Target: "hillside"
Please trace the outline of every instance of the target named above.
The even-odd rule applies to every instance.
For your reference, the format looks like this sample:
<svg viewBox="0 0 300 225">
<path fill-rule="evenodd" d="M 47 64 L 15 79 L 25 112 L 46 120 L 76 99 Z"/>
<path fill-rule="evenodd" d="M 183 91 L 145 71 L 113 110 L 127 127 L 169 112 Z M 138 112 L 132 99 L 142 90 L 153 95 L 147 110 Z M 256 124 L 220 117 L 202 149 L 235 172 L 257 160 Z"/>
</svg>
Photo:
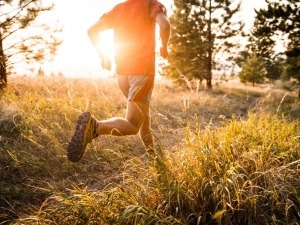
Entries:
<svg viewBox="0 0 300 225">
<path fill-rule="evenodd" d="M 158 156 L 150 163 L 145 157 L 143 147 L 137 136 L 123 137 L 98 137 L 88 148 L 82 160 L 76 164 L 66 161 L 66 147 L 74 129 L 75 123 L 80 112 L 90 110 L 99 120 L 124 115 L 126 103 L 118 88 L 115 78 L 101 79 L 34 78 L 11 78 L 8 88 L 0 93 L 0 192 L 0 223 L 7 224 L 214 224 L 300 224 L 300 123 L 300 101 L 296 94 L 274 86 L 252 88 L 248 86 L 220 84 L 212 90 L 179 87 L 166 80 L 159 80 L 154 89 L 151 111 Z"/>
</svg>

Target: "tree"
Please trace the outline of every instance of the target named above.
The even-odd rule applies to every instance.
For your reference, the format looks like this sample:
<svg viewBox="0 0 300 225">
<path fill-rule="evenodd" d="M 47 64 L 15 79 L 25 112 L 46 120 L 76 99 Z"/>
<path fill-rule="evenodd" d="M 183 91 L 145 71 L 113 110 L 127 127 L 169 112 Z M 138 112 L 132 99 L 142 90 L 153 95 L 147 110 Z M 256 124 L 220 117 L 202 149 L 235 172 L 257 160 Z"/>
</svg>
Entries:
<svg viewBox="0 0 300 225">
<path fill-rule="evenodd" d="M 256 83 L 262 83 L 264 80 L 266 73 L 265 66 L 263 58 L 256 55 L 257 54 L 253 54 L 249 57 L 248 57 L 242 67 L 242 71 L 239 73 L 239 77 L 242 83 L 251 82 L 254 87 Z"/>
<path fill-rule="evenodd" d="M 170 64 L 169 68 L 170 73 L 178 77 L 179 72 L 183 74 L 188 74 L 201 80 L 206 79 L 208 88 L 212 88 L 212 71 L 217 65 L 215 62 L 215 57 L 218 52 L 230 52 L 237 43 L 230 39 L 240 34 L 244 24 L 233 17 L 239 11 L 241 3 L 231 0 L 174 0 L 175 8 L 174 13 L 170 18 L 172 25 L 172 36 L 170 42 L 170 55 L 169 60 Z"/>
<path fill-rule="evenodd" d="M 282 78 L 283 70 L 283 63 L 281 58 L 280 58 L 269 61 L 265 61 L 265 64 L 269 64 L 266 67 L 266 78 L 270 80 L 268 81 L 274 82 L 276 80 L 280 79 L 281 76 Z"/>
<path fill-rule="evenodd" d="M 56 26 L 51 28 L 49 24 L 37 23 L 38 19 L 41 15 L 52 10 L 54 6 L 52 5 L 44 5 L 42 0 L 1 0 L 0 3 L 0 76 L 0 84 L 7 84 L 7 75 L 13 72 L 17 63 L 26 63 L 41 62 L 45 60 L 50 60 L 55 53 L 61 41 L 55 36 L 61 30 Z"/>
<path fill-rule="evenodd" d="M 285 74 L 287 79 L 293 78 L 297 80 L 298 81 L 298 85 L 300 85 L 300 48 L 294 48 L 291 50 L 286 52 L 287 57 L 286 62 Z M 299 87 L 298 97 L 300 98 L 300 89 Z"/>
<path fill-rule="evenodd" d="M 275 63 L 276 57 L 275 50 L 274 50 L 276 43 L 273 32 L 269 26 L 266 26 L 266 21 L 264 17 L 260 14 L 257 11 L 257 15 L 249 38 L 251 45 L 247 46 L 248 50 L 247 50 L 250 55 L 254 53 L 262 59 L 264 60 L 267 72 L 265 76 L 271 80 L 276 80 L 280 78 L 279 70 L 277 71 L 275 70 L 279 68 L 277 63 Z"/>
<path fill-rule="evenodd" d="M 264 48 L 268 48 L 274 50 L 274 47 L 278 40 L 285 42 L 287 48 L 284 53 L 286 57 L 286 69 L 285 73 L 288 78 L 293 78 L 297 79 L 300 85 L 300 69 L 299 65 L 300 55 L 300 19 L 300 4 L 299 0 L 287 0 L 283 1 L 273 0 L 265 0 L 268 4 L 268 8 L 256 11 L 257 14 L 255 22 L 255 28 L 252 33 L 255 40 L 267 39 L 269 42 L 262 43 L 261 45 L 256 41 L 257 46 L 256 50 L 262 49 L 259 55 L 270 61 L 272 60 L 272 54 L 269 53 L 264 55 Z M 267 67 L 268 70 L 273 67 Z M 299 91 L 299 97 L 300 95 L 300 89 Z"/>
</svg>

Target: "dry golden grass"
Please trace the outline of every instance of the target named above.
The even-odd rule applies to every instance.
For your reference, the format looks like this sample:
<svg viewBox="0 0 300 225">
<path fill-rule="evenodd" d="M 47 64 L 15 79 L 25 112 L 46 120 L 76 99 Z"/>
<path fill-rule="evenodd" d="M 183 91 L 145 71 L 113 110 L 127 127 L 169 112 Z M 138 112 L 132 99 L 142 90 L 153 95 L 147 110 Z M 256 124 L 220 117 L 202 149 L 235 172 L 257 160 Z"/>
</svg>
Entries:
<svg viewBox="0 0 300 225">
<path fill-rule="evenodd" d="M 178 87 L 167 81 L 157 83 L 154 90 L 151 111 L 158 154 L 157 158 L 148 166 L 143 159 L 144 149 L 137 136 L 120 137 L 102 136 L 89 146 L 82 160 L 77 164 L 69 163 L 66 158 L 66 147 L 74 129 L 75 123 L 80 112 L 89 110 L 99 119 L 124 115 L 126 103 L 117 86 L 116 79 L 12 78 L 6 90 L 0 94 L 0 188 L 1 194 L 0 203 L 1 211 L 0 220 L 4 223 L 29 224 L 203 224 L 294 224 L 299 214 L 299 137 L 300 101 L 294 94 L 281 89 L 258 87 L 254 89 L 243 86 L 229 87 L 225 85 L 218 86 L 211 90 Z"/>
</svg>

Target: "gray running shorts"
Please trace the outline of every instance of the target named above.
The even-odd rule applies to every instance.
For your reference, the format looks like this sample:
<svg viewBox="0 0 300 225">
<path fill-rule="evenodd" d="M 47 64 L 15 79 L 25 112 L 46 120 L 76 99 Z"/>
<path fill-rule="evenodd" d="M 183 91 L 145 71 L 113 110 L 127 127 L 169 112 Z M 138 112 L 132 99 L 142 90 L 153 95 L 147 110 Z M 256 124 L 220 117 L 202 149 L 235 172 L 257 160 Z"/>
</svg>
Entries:
<svg viewBox="0 0 300 225">
<path fill-rule="evenodd" d="M 128 101 L 134 101 L 141 102 L 148 105 L 150 104 L 151 97 L 154 84 L 154 76 L 146 75 L 118 75 L 118 80 L 119 86 L 123 94 L 124 94 Z"/>
</svg>

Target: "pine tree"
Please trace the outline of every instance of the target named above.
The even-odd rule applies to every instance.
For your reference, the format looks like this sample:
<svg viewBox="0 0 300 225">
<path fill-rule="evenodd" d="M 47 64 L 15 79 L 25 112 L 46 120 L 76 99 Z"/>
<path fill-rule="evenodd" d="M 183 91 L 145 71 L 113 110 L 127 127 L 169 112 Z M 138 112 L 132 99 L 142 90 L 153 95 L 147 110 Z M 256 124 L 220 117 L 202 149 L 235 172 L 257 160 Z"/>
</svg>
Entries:
<svg viewBox="0 0 300 225">
<path fill-rule="evenodd" d="M 7 75 L 13 72 L 16 64 L 23 62 L 25 63 L 40 62 L 51 59 L 61 42 L 55 35 L 61 30 L 56 27 L 50 27 L 49 24 L 45 24 L 37 23 L 37 19 L 41 13 L 50 11 L 53 9 L 53 5 L 45 5 L 42 0 L 2 0 L 0 3 L 0 84 L 7 84 Z"/>
<path fill-rule="evenodd" d="M 275 49 L 276 42 L 274 38 L 274 33 L 273 33 L 271 28 L 265 24 L 266 22 L 265 18 L 263 15 L 256 11 L 257 14 L 254 23 L 249 39 L 250 43 L 248 51 L 251 53 L 248 54 L 254 53 L 258 55 L 260 57 L 265 61 L 266 70 L 267 72 L 266 77 L 271 79 L 272 80 L 276 80 L 280 78 L 281 74 L 278 74 L 278 72 L 274 71 L 276 63 L 275 62 L 276 58 Z"/>
<path fill-rule="evenodd" d="M 268 8 L 256 11 L 257 14 L 254 28 L 252 32 L 252 40 L 253 46 L 256 46 L 255 51 L 264 58 L 267 63 L 268 74 L 272 73 L 272 64 L 276 56 L 274 53 L 274 46 L 276 45 L 277 41 L 283 38 L 287 45 L 287 49 L 284 53 L 286 57 L 286 64 L 287 71 L 285 71 L 287 78 L 293 78 L 297 79 L 300 85 L 300 69 L 299 65 L 300 57 L 300 9 L 300 4 L 299 0 L 287 0 L 283 1 L 273 0 L 265 0 L 268 4 Z M 300 90 L 299 95 L 300 97 Z"/>
<path fill-rule="evenodd" d="M 287 55 L 285 72 L 287 80 L 288 79 L 293 78 L 297 80 L 298 81 L 298 85 L 300 86 L 300 48 L 292 48 L 292 49 L 287 51 L 286 54 Z M 298 97 L 300 98 L 300 87 L 299 86 Z"/>
<path fill-rule="evenodd" d="M 247 83 L 248 82 L 252 83 L 253 86 L 258 83 L 262 83 L 264 80 L 266 73 L 264 61 L 263 59 L 255 54 L 253 54 L 249 57 L 248 57 L 242 67 L 242 71 L 239 74 L 240 81 L 243 83 Z"/>
<path fill-rule="evenodd" d="M 170 42 L 170 48 L 171 48 L 169 60 L 170 64 L 170 68 L 169 73 L 176 77 L 182 73 L 184 75 L 188 74 L 201 80 L 206 79 L 208 88 L 212 88 L 212 71 L 217 65 L 214 59 L 218 52 L 229 52 L 237 43 L 232 41 L 231 38 L 240 34 L 244 24 L 240 21 L 235 20 L 234 15 L 240 10 L 240 4 L 232 0 L 174 0 L 175 8 L 174 13 L 170 18 L 172 26 L 172 36 Z"/>
</svg>

